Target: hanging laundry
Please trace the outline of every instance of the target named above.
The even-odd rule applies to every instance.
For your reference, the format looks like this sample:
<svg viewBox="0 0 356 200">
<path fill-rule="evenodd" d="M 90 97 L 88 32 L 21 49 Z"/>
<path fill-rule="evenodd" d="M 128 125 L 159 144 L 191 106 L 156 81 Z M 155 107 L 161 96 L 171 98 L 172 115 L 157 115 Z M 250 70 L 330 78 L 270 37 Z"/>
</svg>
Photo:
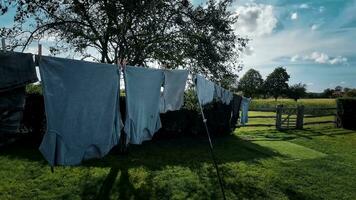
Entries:
<svg viewBox="0 0 356 200">
<path fill-rule="evenodd" d="M 223 88 L 223 93 L 222 102 L 225 104 L 229 105 L 231 102 L 233 97 L 233 93 L 228 90 L 224 89 Z"/>
<path fill-rule="evenodd" d="M 32 83 L 38 81 L 35 69 L 35 65 L 34 63 L 32 54 L 12 52 L 1 52 L 0 55 L 0 92 L 9 90 L 15 88 L 24 86 L 29 83 Z"/>
<path fill-rule="evenodd" d="M 165 113 L 168 111 L 172 111 L 179 110 L 183 104 L 184 102 L 184 90 L 185 88 L 188 75 L 188 71 L 186 70 L 163 70 L 164 74 L 164 88 L 160 103 L 160 111 L 161 113 Z"/>
<path fill-rule="evenodd" d="M 213 101 L 215 92 L 215 88 L 214 83 L 206 79 L 202 76 L 201 75 L 197 75 L 196 78 L 196 87 L 198 99 L 201 105 L 204 105 L 209 103 Z"/>
<path fill-rule="evenodd" d="M 240 121 L 242 125 L 246 125 L 244 124 L 248 123 L 248 115 L 249 105 L 251 101 L 251 98 L 242 97 L 241 106 L 241 119 Z"/>
<path fill-rule="evenodd" d="M 0 134 L 3 133 L 17 133 L 19 130 L 21 119 L 22 119 L 25 102 L 25 86 L 24 86 L 17 88 L 3 92 L 0 93 Z"/>
<path fill-rule="evenodd" d="M 215 92 L 215 94 L 214 95 L 217 100 L 220 101 L 225 104 L 229 105 L 233 97 L 232 95 L 234 94 L 228 90 L 227 90 L 216 84 L 214 84 Z"/>
<path fill-rule="evenodd" d="M 223 88 L 220 86 L 216 84 L 214 84 L 214 90 L 215 90 L 214 94 L 214 98 L 219 101 L 222 101 L 223 95 Z"/>
<path fill-rule="evenodd" d="M 47 130 L 39 149 L 51 166 L 58 165 L 75 165 L 80 164 L 82 160 L 102 157 L 108 153 L 112 147 L 118 144 L 121 126 L 119 106 L 119 71 L 115 65 L 104 64 L 82 61 L 42 56 L 39 62 L 40 72 L 42 80 L 43 91 L 45 99 L 45 108 L 47 120 Z"/>
<path fill-rule="evenodd" d="M 19 128 L 23 113 L 25 102 L 25 88 L 26 84 L 35 82 L 38 80 L 36 75 L 34 62 L 32 54 L 19 53 L 13 52 L 0 52 L 0 133 L 17 133 Z"/>
<path fill-rule="evenodd" d="M 153 136 L 161 127 L 161 123 L 159 114 L 160 108 L 160 90 L 164 80 L 164 75 L 162 70 L 139 67 L 125 66 L 125 73 L 126 107 L 126 118 L 124 131 L 127 135 L 128 142 L 132 144 L 140 144 L 146 140 L 150 140 Z"/>
<path fill-rule="evenodd" d="M 231 127 L 236 128 L 237 122 L 238 122 L 240 109 L 242 98 L 240 95 L 233 94 L 233 98 L 231 103 L 232 108 L 231 123 Z"/>
</svg>

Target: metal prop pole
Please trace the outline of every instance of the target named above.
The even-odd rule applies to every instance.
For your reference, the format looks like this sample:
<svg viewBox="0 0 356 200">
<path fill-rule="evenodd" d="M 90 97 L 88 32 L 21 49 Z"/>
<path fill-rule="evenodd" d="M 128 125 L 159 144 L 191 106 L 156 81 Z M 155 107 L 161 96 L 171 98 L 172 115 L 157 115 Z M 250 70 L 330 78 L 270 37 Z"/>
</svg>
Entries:
<svg viewBox="0 0 356 200">
<path fill-rule="evenodd" d="M 198 97 L 198 102 L 200 109 L 203 121 L 206 131 L 209 142 L 209 147 L 210 151 L 213 161 L 214 167 L 215 167 L 218 178 L 219 183 L 220 187 L 223 197 L 224 200 L 226 200 L 225 192 L 224 189 L 221 176 L 220 177 L 220 172 L 218 168 L 218 167 L 213 150 L 213 147 L 209 131 L 207 124 L 207 119 L 205 117 L 202 106 Z"/>
</svg>

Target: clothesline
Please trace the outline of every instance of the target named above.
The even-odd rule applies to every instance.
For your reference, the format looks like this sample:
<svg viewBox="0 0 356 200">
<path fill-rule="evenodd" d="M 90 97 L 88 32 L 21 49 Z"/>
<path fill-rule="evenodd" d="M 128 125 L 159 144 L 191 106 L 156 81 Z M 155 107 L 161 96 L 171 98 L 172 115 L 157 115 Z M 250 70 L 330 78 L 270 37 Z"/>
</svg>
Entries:
<svg viewBox="0 0 356 200">
<path fill-rule="evenodd" d="M 197 74 L 198 73 L 194 73 L 190 71 L 189 70 L 189 75 L 191 76 L 188 76 L 188 80 L 187 81 L 193 82 L 194 78 Z M 45 48 L 41 45 L 43 44 L 38 43 L 38 52 L 37 56 L 42 56 L 42 51 L 43 53 L 42 49 Z M 2 44 L 2 50 L 5 51 L 6 51 L 6 43 L 5 38 L 1 38 Z M 120 81 L 124 79 L 124 77 L 123 72 L 120 76 Z M 119 63 L 119 62 L 116 64 L 114 65 L 117 65 L 121 70 L 122 68 L 122 67 Z M 76 59 L 64 58 L 65 59 L 75 60 Z M 94 61 L 90 61 L 80 60 L 83 61 L 88 62 L 92 62 Z M 162 69 L 165 70 L 171 70 L 169 69 Z M 24 53 L 22 52 L 17 52 L 20 53 Z M 220 87 L 220 84 L 216 84 L 219 85 Z M 32 54 L 35 55 L 37 54 Z M 94 63 L 96 63 L 95 61 Z"/>
</svg>

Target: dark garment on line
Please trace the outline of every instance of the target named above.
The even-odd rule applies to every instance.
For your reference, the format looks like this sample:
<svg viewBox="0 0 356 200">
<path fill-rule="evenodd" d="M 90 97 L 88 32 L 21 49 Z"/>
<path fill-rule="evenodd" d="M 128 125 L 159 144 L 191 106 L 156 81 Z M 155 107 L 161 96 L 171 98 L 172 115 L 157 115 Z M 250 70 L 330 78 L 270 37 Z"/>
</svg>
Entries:
<svg viewBox="0 0 356 200">
<path fill-rule="evenodd" d="M 47 120 L 47 130 L 40 147 L 41 152 L 50 165 L 76 165 L 81 163 L 81 161 L 93 158 L 100 158 L 106 155 L 119 141 L 121 125 L 120 121 L 119 100 L 119 71 L 115 65 L 97 63 L 42 56 L 39 63 L 45 101 L 45 108 Z"/>
<path fill-rule="evenodd" d="M 24 107 L 25 103 L 25 86 L 18 88 L 10 90 L 4 92 L 0 92 L 0 134 L 11 133 L 17 133 L 19 129 L 23 114 Z"/>
<path fill-rule="evenodd" d="M 3 91 L 10 90 L 14 88 L 21 87 L 29 83 L 32 83 L 38 81 L 32 54 L 12 52 L 0 52 L 0 92 Z"/>
<path fill-rule="evenodd" d="M 240 109 L 242 98 L 240 95 L 233 94 L 233 98 L 231 102 L 232 110 L 231 123 L 231 127 L 236 128 L 236 126 L 238 122 L 239 117 Z"/>
</svg>

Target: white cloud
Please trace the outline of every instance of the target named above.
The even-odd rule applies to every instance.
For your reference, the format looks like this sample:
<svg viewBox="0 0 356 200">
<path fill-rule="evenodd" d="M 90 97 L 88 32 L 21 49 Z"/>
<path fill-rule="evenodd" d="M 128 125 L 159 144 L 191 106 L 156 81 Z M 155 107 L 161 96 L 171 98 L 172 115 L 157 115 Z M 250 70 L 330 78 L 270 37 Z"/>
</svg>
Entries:
<svg viewBox="0 0 356 200">
<path fill-rule="evenodd" d="M 327 54 L 318 52 L 313 52 L 311 55 L 307 56 L 304 57 L 305 60 L 311 60 L 317 63 L 324 64 L 326 64 L 329 60 L 329 56 Z"/>
<path fill-rule="evenodd" d="M 297 20 L 298 18 L 298 13 L 296 12 L 292 13 L 291 14 L 291 20 Z"/>
<path fill-rule="evenodd" d="M 346 57 L 338 56 L 334 58 L 329 61 L 331 65 L 332 64 L 347 64 L 348 61 Z"/>
<path fill-rule="evenodd" d="M 298 55 L 293 56 L 290 58 L 291 62 L 295 62 L 299 60 L 310 61 L 320 64 L 329 64 L 333 65 L 340 64 L 347 64 L 348 61 L 346 57 L 340 56 L 335 57 L 331 57 L 327 54 L 322 52 L 315 51 L 308 55 L 302 56 L 302 57 Z"/>
<path fill-rule="evenodd" d="M 314 23 L 311 27 L 311 30 L 314 31 L 318 29 L 319 27 L 319 25 L 315 24 Z"/>
<path fill-rule="evenodd" d="M 298 55 L 293 55 L 295 56 L 291 57 L 290 61 L 293 62 L 295 62 L 300 59 L 300 56 Z"/>
<path fill-rule="evenodd" d="M 288 30 L 279 31 L 273 34 L 262 37 L 253 38 L 248 44 L 254 48 L 253 55 L 243 57 L 243 60 L 246 66 L 254 66 L 261 70 L 267 66 L 276 66 L 281 64 L 280 57 L 286 57 L 290 59 L 295 55 L 299 55 L 300 59 L 293 61 L 305 61 L 302 58 L 314 51 L 325 52 L 333 57 L 338 55 L 346 57 L 350 57 L 354 55 L 354 51 L 356 43 L 354 39 L 356 31 L 345 32 L 336 34 L 332 33 L 327 33 L 320 31 L 307 31 L 304 29 L 294 29 Z"/>
<path fill-rule="evenodd" d="M 308 4 L 304 3 L 305 4 L 302 4 L 298 7 L 302 9 L 306 9 L 310 8 Z"/>
<path fill-rule="evenodd" d="M 271 34 L 276 27 L 278 21 L 274 14 L 274 8 L 272 5 L 256 4 L 246 4 L 243 6 L 238 6 L 235 12 L 239 17 L 234 27 L 238 34 L 242 35 L 253 36 L 260 36 L 267 35 Z"/>
</svg>

